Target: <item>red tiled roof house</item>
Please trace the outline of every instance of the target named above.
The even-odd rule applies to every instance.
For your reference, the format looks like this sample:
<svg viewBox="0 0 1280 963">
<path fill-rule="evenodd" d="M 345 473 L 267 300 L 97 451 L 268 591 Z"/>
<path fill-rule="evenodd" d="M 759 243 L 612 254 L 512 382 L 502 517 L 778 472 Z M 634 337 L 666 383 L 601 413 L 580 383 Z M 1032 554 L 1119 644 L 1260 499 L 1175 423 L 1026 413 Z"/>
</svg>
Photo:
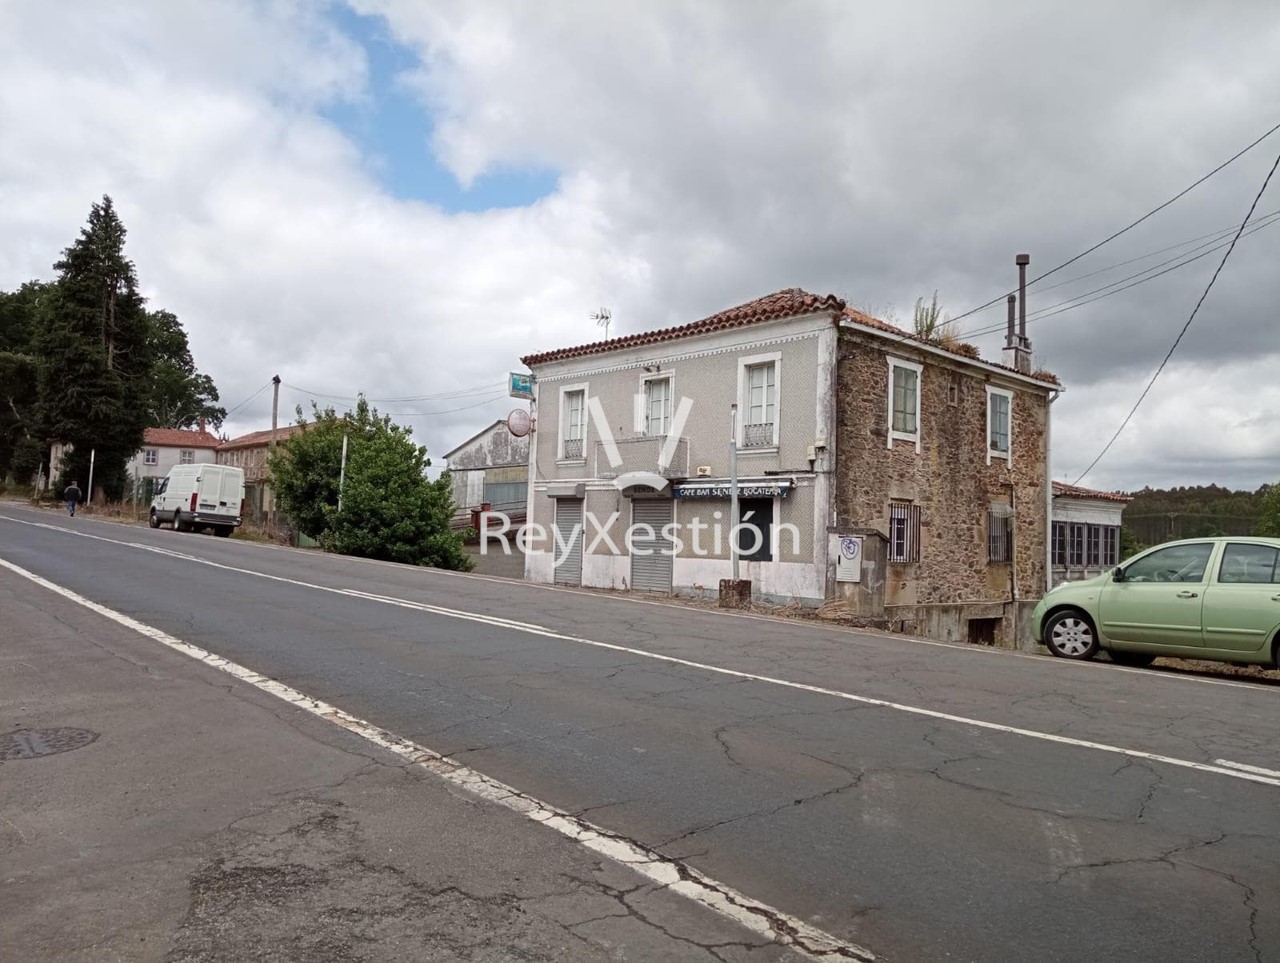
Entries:
<svg viewBox="0 0 1280 963">
<path fill-rule="evenodd" d="M 178 465 L 215 463 L 216 458 L 215 451 L 222 442 L 220 438 L 209 432 L 202 422 L 197 430 L 189 430 L 162 428 L 150 428 L 145 430 L 143 447 L 126 466 L 130 476 L 144 482 L 165 477 L 172 468 Z"/>
<path fill-rule="evenodd" d="M 927 341 L 847 307 L 841 299 L 789 288 L 686 325 L 526 356 L 535 379 L 536 417 L 530 461 L 529 522 L 547 529 L 548 541 L 526 553 L 526 579 L 682 594 L 713 594 L 730 572 L 730 406 L 737 404 L 740 572 L 758 598 L 817 606 L 838 599 L 863 618 L 941 637 L 1015 643 L 1018 617 L 1046 588 L 1050 496 L 1047 445 L 1050 400 L 1060 390 L 1050 376 L 1033 376 L 1017 353 L 1018 368 L 981 360 L 962 345 Z M 836 563 L 843 547 L 862 546 L 858 568 Z"/>
</svg>

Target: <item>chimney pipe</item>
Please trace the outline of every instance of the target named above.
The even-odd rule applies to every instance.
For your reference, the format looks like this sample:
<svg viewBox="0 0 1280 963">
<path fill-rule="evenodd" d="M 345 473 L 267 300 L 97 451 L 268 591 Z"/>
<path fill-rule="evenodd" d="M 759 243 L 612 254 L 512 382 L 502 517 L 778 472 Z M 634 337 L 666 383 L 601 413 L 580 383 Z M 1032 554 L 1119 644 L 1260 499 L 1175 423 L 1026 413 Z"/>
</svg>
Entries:
<svg viewBox="0 0 1280 963">
<path fill-rule="evenodd" d="M 1006 348 L 1014 348 L 1018 344 L 1015 333 L 1015 314 L 1017 299 L 1017 295 L 1011 294 L 1007 298 L 1007 329 Z"/>
<path fill-rule="evenodd" d="M 1027 254 L 1018 254 L 1015 260 L 1019 273 L 1019 291 L 1018 295 L 1019 317 L 1019 337 L 1020 347 L 1028 348 L 1028 340 L 1026 334 L 1026 270 L 1031 257 Z"/>
</svg>

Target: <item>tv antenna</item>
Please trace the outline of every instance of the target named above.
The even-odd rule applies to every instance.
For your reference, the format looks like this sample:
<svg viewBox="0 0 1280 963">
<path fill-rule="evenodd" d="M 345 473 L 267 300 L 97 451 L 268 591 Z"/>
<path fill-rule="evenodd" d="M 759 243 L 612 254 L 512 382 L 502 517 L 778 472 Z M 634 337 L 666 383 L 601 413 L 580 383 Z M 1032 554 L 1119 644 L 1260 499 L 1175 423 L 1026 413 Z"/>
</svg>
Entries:
<svg viewBox="0 0 1280 963">
<path fill-rule="evenodd" d="M 596 321 L 597 325 L 604 328 L 605 332 L 605 340 L 609 339 L 609 329 L 611 321 L 611 314 L 608 308 L 601 307 L 598 311 L 590 316 L 592 320 Z"/>
</svg>

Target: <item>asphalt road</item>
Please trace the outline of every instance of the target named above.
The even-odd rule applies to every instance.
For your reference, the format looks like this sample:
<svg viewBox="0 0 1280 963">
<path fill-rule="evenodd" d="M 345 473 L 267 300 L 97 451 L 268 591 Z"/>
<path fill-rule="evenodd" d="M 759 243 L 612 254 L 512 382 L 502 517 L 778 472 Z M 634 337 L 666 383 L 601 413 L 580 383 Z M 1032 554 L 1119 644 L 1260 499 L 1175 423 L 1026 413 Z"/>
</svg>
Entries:
<svg viewBox="0 0 1280 963">
<path fill-rule="evenodd" d="M 127 615 L 328 702 L 706 873 L 740 891 L 891 960 L 1280 960 L 1280 779 L 1251 781 L 1245 767 L 1280 770 L 1280 688 L 1174 676 L 713 612 L 116 525 L 5 506 L 0 507 L 0 558 Z"/>
</svg>

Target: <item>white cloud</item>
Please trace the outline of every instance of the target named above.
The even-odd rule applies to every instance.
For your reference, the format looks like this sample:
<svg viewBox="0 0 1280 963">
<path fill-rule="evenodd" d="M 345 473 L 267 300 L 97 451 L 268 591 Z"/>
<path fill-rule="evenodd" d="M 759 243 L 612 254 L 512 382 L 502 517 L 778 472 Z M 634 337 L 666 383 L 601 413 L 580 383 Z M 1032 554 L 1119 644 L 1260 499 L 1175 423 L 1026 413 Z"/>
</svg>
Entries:
<svg viewBox="0 0 1280 963">
<path fill-rule="evenodd" d="M 104 191 L 116 198 L 147 295 L 184 319 L 199 363 L 235 405 L 278 372 L 289 385 L 390 399 L 500 382 L 522 353 L 595 338 L 589 312 L 609 305 L 619 333 L 687 321 L 780 287 L 798 285 L 908 312 L 913 298 L 937 288 L 952 311 L 989 299 L 1012 281 L 1014 251 L 1031 249 L 1034 269 L 1062 260 L 1175 192 L 1271 124 L 1265 92 L 1280 86 L 1280 15 L 1269 5 L 1078 4 L 1049 16 L 1033 5 L 674 3 L 623 5 L 357 1 L 423 58 L 407 82 L 436 116 L 436 155 L 464 182 L 511 167 L 546 166 L 562 173 L 556 193 L 525 209 L 456 214 L 389 195 L 373 177 L 371 160 L 321 113 L 326 104 L 369 98 L 367 53 L 328 20 L 325 7 L 308 3 L 10 4 L 0 9 L 0 235 L 0 288 L 43 275 Z M 1177 357 L 1184 397 L 1156 393 L 1091 480 L 1125 487 L 1181 479 L 1183 470 L 1250 486 L 1280 474 L 1275 432 L 1236 428 L 1240 418 L 1280 406 L 1273 394 L 1276 230 L 1243 242 Z M 1117 423 L 1177 331 L 1213 267 L 1210 257 L 1185 272 L 1032 328 L 1039 356 L 1069 387 L 1054 416 L 1059 465 L 1083 468 Z M 1277 145 L 1267 144 L 1081 271 L 1214 229 L 1242 216 Z M 436 456 L 512 406 L 504 399 L 484 407 L 409 420 Z M 235 414 L 233 430 L 260 428 L 269 416 L 269 392 Z M 1166 408 L 1202 427 L 1208 449 L 1166 430 Z M 486 396 L 383 405 L 388 411 L 447 411 Z M 1001 306 L 968 324 L 1000 322 Z M 282 412 L 304 398 L 283 392 Z"/>
</svg>

